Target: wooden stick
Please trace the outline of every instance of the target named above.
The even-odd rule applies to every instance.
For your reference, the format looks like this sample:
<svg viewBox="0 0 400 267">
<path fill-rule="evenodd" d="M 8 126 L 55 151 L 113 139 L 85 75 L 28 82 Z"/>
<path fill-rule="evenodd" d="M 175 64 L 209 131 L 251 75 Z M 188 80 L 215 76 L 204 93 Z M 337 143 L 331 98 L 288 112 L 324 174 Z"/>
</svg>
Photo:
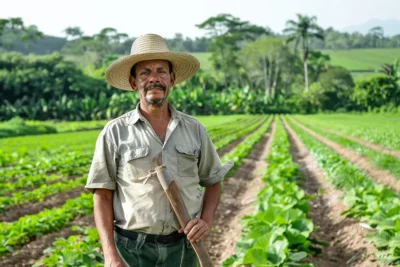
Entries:
<svg viewBox="0 0 400 267">
<path fill-rule="evenodd" d="M 191 219 L 184 202 L 181 195 L 177 184 L 175 180 L 169 181 L 165 179 L 163 170 L 166 168 L 162 166 L 155 168 L 157 176 L 163 186 L 164 190 L 169 201 L 177 217 L 181 227 L 185 228 L 187 224 Z M 208 253 L 203 244 L 201 240 L 198 242 L 191 242 L 191 246 L 192 245 L 202 267 L 214 267 L 214 266 L 210 258 Z"/>
</svg>

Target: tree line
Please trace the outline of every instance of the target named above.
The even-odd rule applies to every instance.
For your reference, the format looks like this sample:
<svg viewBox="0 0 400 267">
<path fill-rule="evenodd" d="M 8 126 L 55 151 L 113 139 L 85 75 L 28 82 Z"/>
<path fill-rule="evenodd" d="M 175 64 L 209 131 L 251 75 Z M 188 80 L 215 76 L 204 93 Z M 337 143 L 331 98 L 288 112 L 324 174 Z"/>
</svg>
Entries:
<svg viewBox="0 0 400 267">
<path fill-rule="evenodd" d="M 137 37 L 130 37 L 125 33 L 119 33 L 115 28 L 103 28 L 100 32 L 93 35 L 87 35 L 79 26 L 72 26 L 64 29 L 65 38 L 46 36 L 33 25 L 25 27 L 21 18 L 0 19 L 0 51 L 19 51 L 26 54 L 32 53 L 41 54 L 58 51 L 68 54 L 81 54 L 88 51 L 92 51 L 100 53 L 128 54 L 132 43 Z M 371 48 L 400 48 L 400 33 L 391 37 L 386 36 L 382 27 L 377 26 L 370 29 L 367 34 L 356 32 L 351 33 L 338 31 L 331 27 L 323 29 L 325 37 L 323 40 L 314 39 L 310 40 L 310 47 L 314 49 L 348 49 Z M 171 50 L 191 52 L 207 52 L 211 40 L 209 36 L 198 37 L 194 38 L 186 37 L 181 33 L 177 33 L 171 38 L 166 38 Z M 265 26 L 265 30 L 272 36 L 279 38 L 285 38 L 285 32 L 282 33 L 274 32 L 269 28 Z M 19 29 L 20 38 L 16 38 L 15 31 L 7 30 L 10 28 L 15 29 Z M 36 40 L 29 44 L 25 41 L 31 41 Z"/>
<path fill-rule="evenodd" d="M 287 21 L 284 37 L 276 35 L 267 28 L 252 24 L 230 14 L 221 14 L 207 19 L 196 26 L 203 30 L 208 37 L 207 45 L 211 56 L 212 69 L 208 71 L 200 71 L 188 81 L 174 88 L 171 96 L 177 108 L 193 115 L 228 114 L 239 113 L 310 113 L 322 111 L 399 111 L 400 99 L 400 63 L 396 61 L 385 65 L 381 75 L 360 81 L 354 81 L 349 71 L 341 67 L 331 65 L 329 56 L 312 48 L 312 42 L 326 40 L 326 33 L 317 23 L 317 18 L 298 14 L 295 19 Z M 96 64 L 78 66 L 59 53 L 43 56 L 25 55 L 14 53 L 0 53 L 0 120 L 7 120 L 17 116 L 28 119 L 85 120 L 114 118 L 132 109 L 138 101 L 137 94 L 111 88 L 104 81 L 105 70 L 111 61 L 117 57 L 110 48 L 125 41 L 128 37 L 112 29 L 104 30 L 99 34 L 85 40 L 78 28 L 69 32 L 71 41 L 76 40 L 83 55 L 96 53 L 98 57 Z M 15 29 L 10 21 L 4 28 L 9 32 L 21 37 L 26 27 L 20 25 Z M 37 31 L 31 38 L 40 38 L 41 33 Z"/>
</svg>

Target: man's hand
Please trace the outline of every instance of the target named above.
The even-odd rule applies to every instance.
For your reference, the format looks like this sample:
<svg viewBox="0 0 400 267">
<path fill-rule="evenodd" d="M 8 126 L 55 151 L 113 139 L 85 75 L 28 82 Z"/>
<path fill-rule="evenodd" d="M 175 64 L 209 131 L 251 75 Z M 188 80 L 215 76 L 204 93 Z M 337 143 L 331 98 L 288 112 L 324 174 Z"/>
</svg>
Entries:
<svg viewBox="0 0 400 267">
<path fill-rule="evenodd" d="M 181 233 L 184 232 L 187 236 L 188 240 L 191 242 L 198 242 L 203 239 L 206 235 L 208 235 L 210 231 L 210 227 L 208 226 L 206 222 L 199 218 L 195 218 L 188 222 L 188 223 L 184 229 L 182 228 L 177 232 Z"/>
<path fill-rule="evenodd" d="M 126 267 L 125 263 L 122 260 L 119 256 L 114 256 L 116 257 L 106 258 L 105 257 L 105 262 L 104 266 L 107 267 Z"/>
</svg>

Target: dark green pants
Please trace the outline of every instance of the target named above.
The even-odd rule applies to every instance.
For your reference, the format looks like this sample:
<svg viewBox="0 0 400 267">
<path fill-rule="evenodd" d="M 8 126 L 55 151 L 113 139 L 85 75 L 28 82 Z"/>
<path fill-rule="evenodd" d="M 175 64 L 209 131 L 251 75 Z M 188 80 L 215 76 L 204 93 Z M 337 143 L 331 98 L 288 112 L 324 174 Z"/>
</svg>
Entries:
<svg viewBox="0 0 400 267">
<path fill-rule="evenodd" d="M 184 238 L 177 242 L 172 244 L 164 244 L 148 242 L 145 242 L 146 234 L 139 233 L 139 235 L 135 241 L 131 239 L 123 236 L 118 233 L 114 232 L 114 238 L 117 250 L 119 254 L 127 266 L 132 267 L 180 267 L 193 267 L 198 266 L 197 256 L 196 255 L 188 240 Z"/>
</svg>

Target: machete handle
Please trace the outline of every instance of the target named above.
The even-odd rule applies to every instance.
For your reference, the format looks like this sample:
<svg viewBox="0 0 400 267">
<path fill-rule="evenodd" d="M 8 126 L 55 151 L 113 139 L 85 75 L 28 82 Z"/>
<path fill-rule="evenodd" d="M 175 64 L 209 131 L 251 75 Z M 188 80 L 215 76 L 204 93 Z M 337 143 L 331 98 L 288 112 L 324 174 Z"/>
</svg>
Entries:
<svg viewBox="0 0 400 267">
<path fill-rule="evenodd" d="M 185 228 L 187 224 L 191 219 L 184 202 L 177 184 L 176 181 L 170 181 L 168 188 L 164 189 L 167 197 L 176 215 L 181 227 Z M 208 253 L 203 244 L 201 240 L 198 242 L 190 242 L 199 260 L 201 267 L 214 267 L 214 266 L 210 258 Z M 157 168 L 156 170 L 158 178 L 165 182 L 164 172 L 167 170 L 164 168 Z"/>
</svg>

